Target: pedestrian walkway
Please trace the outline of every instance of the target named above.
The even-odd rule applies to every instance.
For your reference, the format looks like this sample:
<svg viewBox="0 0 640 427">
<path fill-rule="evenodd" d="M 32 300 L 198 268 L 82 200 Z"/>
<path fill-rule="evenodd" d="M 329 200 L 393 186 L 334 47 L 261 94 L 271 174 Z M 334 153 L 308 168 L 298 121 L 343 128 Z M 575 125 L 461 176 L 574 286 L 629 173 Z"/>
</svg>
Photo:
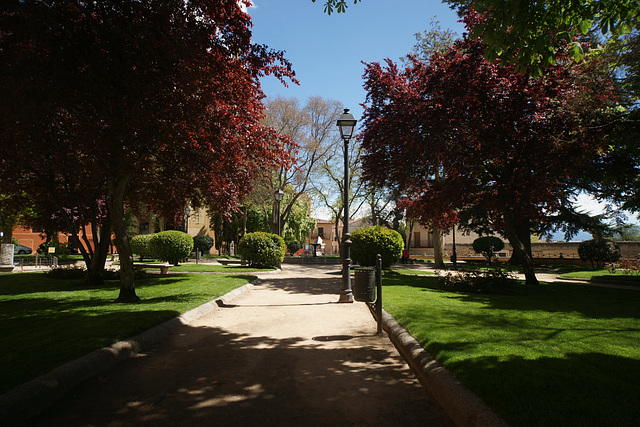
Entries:
<svg viewBox="0 0 640 427">
<path fill-rule="evenodd" d="M 421 385 L 387 338 L 376 336 L 376 324 L 365 303 L 337 304 L 340 288 L 340 265 L 297 265 L 285 264 L 281 272 L 261 275 L 262 280 L 249 291 L 221 304 L 220 308 L 180 328 L 167 339 L 149 351 L 126 361 L 80 386 L 29 424 L 45 426 L 204 425 L 227 426 L 269 425 L 281 426 L 451 426 L 451 421 L 432 396 Z"/>
</svg>

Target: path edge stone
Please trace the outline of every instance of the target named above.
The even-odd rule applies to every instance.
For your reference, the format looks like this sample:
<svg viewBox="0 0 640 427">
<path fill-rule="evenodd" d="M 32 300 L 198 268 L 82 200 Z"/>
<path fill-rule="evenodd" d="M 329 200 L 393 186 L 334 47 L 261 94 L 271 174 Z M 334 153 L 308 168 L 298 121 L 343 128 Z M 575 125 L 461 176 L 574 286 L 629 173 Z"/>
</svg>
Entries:
<svg viewBox="0 0 640 427">
<path fill-rule="evenodd" d="M 389 338 L 414 372 L 423 386 L 430 392 L 457 426 L 462 427 L 508 427 L 507 423 L 473 392 L 465 386 L 448 370 L 439 364 L 435 358 L 429 353 L 387 312 L 383 309 L 382 318 L 383 329 L 388 332 Z"/>
<path fill-rule="evenodd" d="M 260 283 L 260 279 L 255 279 L 250 283 L 231 291 L 224 295 L 125 340 L 120 341 L 110 346 L 95 350 L 88 354 L 65 364 L 49 372 L 0 395 L 0 425 L 18 425 L 39 414 L 78 385 L 91 378 L 140 352 L 148 349 L 165 338 L 181 326 L 186 325 L 201 317 L 219 309 L 219 300 L 224 304 L 253 288 L 254 284 Z"/>
</svg>

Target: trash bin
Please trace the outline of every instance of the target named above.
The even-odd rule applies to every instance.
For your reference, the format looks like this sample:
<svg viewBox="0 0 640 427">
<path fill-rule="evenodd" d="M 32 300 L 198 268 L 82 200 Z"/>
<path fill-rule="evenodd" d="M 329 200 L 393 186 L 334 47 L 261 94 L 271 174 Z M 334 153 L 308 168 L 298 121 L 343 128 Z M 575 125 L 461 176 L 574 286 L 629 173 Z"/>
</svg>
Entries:
<svg viewBox="0 0 640 427">
<path fill-rule="evenodd" d="M 376 285 L 375 283 L 376 271 L 372 268 L 360 268 L 355 270 L 355 276 L 353 290 L 354 300 L 361 302 L 375 302 Z"/>
</svg>

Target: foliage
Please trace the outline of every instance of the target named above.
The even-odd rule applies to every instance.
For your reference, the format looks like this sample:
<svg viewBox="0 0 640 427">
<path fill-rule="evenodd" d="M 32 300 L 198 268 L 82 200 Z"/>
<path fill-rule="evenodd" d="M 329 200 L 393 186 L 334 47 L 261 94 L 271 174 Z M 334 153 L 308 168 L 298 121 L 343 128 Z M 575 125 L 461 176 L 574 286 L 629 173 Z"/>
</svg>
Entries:
<svg viewBox="0 0 640 427">
<path fill-rule="evenodd" d="M 364 149 L 363 164 L 366 179 L 375 187 L 394 187 L 412 201 L 413 216 L 446 230 L 464 210 L 476 209 L 490 217 L 494 231 L 503 232 L 522 261 L 527 281 L 532 284 L 537 282 L 531 257 L 522 241 L 530 236 L 531 226 L 556 210 L 569 196 L 571 189 L 568 179 L 579 177 L 592 170 L 602 154 L 598 113 L 613 103 L 610 81 L 586 64 L 577 64 L 564 60 L 547 69 L 543 79 L 534 79 L 499 61 L 489 62 L 483 57 L 486 47 L 480 40 L 467 38 L 456 43 L 444 54 L 434 54 L 428 64 L 417 61 L 403 71 L 390 60 L 384 68 L 378 63 L 366 64 L 365 87 L 368 92 L 362 139 Z M 469 27 L 478 16 L 466 17 Z"/>
<path fill-rule="evenodd" d="M 55 248 L 54 255 L 69 255 L 69 251 L 68 247 L 61 243 L 56 241 L 46 242 L 41 244 L 37 250 L 37 252 L 45 256 L 49 254 L 49 248 Z"/>
<path fill-rule="evenodd" d="M 176 264 L 181 260 L 187 257 L 192 251 L 194 246 L 194 242 L 192 237 L 186 233 L 176 230 L 170 230 L 154 234 L 149 241 L 148 246 L 153 257 L 165 261 Z"/>
<path fill-rule="evenodd" d="M 500 238 L 493 236 L 485 236 L 477 238 L 473 242 L 473 250 L 477 253 L 482 253 L 486 258 L 489 264 L 491 264 L 492 259 L 495 254 L 505 248 L 504 242 Z"/>
<path fill-rule="evenodd" d="M 346 1 L 347 0 L 326 0 L 324 7 L 324 11 L 329 15 L 333 14 L 334 8 L 337 13 L 344 13 L 348 7 Z M 354 0 L 353 3 L 356 4 L 362 0 Z M 313 3 L 317 0 L 312 0 Z"/>
<path fill-rule="evenodd" d="M 459 273 L 448 273 L 439 279 L 443 290 L 455 292 L 475 294 L 507 294 L 511 293 L 516 283 L 515 277 L 507 271 L 502 269 L 490 269 L 486 270 L 466 270 Z"/>
<path fill-rule="evenodd" d="M 122 262 L 120 301 L 136 301 L 132 260 L 125 219 L 125 208 L 143 203 L 168 218 L 179 217 L 187 200 L 194 209 L 208 204 L 220 212 L 229 212 L 250 189 L 253 179 L 290 162 L 287 154 L 281 148 L 282 139 L 274 130 L 260 123 L 263 116 L 262 94 L 259 78 L 270 74 L 284 82 L 284 78 L 296 81 L 290 64 L 281 53 L 251 42 L 251 19 L 236 0 L 144 1 L 51 1 L 29 0 L 12 2 L 0 11 L 1 32 L 0 43 L 0 94 L 0 123 L 1 193 L 23 190 L 34 198 L 38 209 L 72 233 L 79 249 L 82 229 L 92 228 L 96 248 L 82 252 L 89 268 L 100 273 L 113 230 Z"/>
<path fill-rule="evenodd" d="M 296 211 L 308 209 L 307 188 L 317 180 L 323 160 L 339 145 L 339 137 L 336 131 L 336 120 L 343 107 L 339 101 L 327 100 L 317 96 L 309 97 L 302 106 L 297 98 L 284 98 L 279 96 L 265 100 L 265 116 L 263 123 L 274 128 L 281 134 L 287 137 L 284 141 L 284 148 L 291 158 L 295 159 L 296 168 L 275 168 L 268 178 L 256 183 L 256 190 L 248 199 L 261 208 L 266 222 L 270 225 L 272 232 L 278 233 L 278 218 L 285 233 L 288 227 L 292 229 L 293 239 L 302 241 L 310 228 L 315 228 L 308 224 L 299 224 L 300 219 L 309 221 L 309 215 L 298 216 L 295 221 L 291 222 L 291 216 L 296 216 Z M 280 212 L 276 212 L 278 205 L 274 199 L 275 190 L 281 190 L 285 193 L 280 205 Z"/>
<path fill-rule="evenodd" d="M 283 239 L 276 234 L 261 232 L 249 233 L 242 237 L 238 245 L 238 252 L 242 258 L 248 260 L 251 266 L 270 267 L 279 266 L 284 259 L 285 253 L 285 243 Z"/>
<path fill-rule="evenodd" d="M 623 259 L 618 262 L 609 264 L 608 271 L 612 273 L 619 271 L 626 275 L 639 276 L 640 274 L 640 259 Z"/>
<path fill-rule="evenodd" d="M 302 244 L 299 241 L 295 240 L 289 240 L 285 242 L 286 244 L 287 249 L 291 255 L 293 255 L 302 248 Z"/>
<path fill-rule="evenodd" d="M 145 234 L 141 235 L 137 235 L 131 238 L 131 243 L 132 253 L 139 256 L 141 262 L 144 258 L 148 258 L 152 257 L 152 252 L 149 246 L 149 243 L 154 234 Z"/>
<path fill-rule="evenodd" d="M 17 238 L 13 237 L 12 236 L 11 242 L 14 246 L 18 246 L 19 244 L 19 242 Z"/>
<path fill-rule="evenodd" d="M 354 230 L 351 234 L 351 256 L 355 262 L 363 266 L 375 266 L 377 253 L 381 255 L 383 267 L 386 268 L 397 262 L 401 255 L 404 247 L 404 242 L 402 237 L 397 231 L 381 226 L 374 226 Z"/>
<path fill-rule="evenodd" d="M 555 63 L 561 55 L 559 52 L 565 44 L 571 45 L 570 56 L 575 62 L 584 59 L 585 53 L 581 46 L 574 42 L 578 36 L 586 34 L 593 29 L 597 29 L 604 35 L 615 37 L 639 28 L 640 12 L 637 2 L 625 0 L 609 0 L 605 1 L 593 0 L 584 1 L 558 0 L 506 2 L 499 0 L 444 0 L 448 3 L 459 6 L 461 11 L 468 11 L 471 7 L 484 12 L 484 17 L 472 31 L 474 37 L 482 36 L 484 42 L 490 46 L 485 55 L 490 61 L 499 57 L 503 62 L 517 64 L 520 70 L 539 76 L 545 68 Z"/>
<path fill-rule="evenodd" d="M 420 61 L 427 63 L 435 52 L 442 54 L 446 52 L 450 46 L 452 46 L 457 38 L 457 34 L 449 29 L 443 30 L 440 25 L 440 22 L 433 17 L 430 22 L 430 29 L 422 32 L 414 34 L 417 43 L 414 45 L 410 54 Z M 403 63 L 411 64 L 411 61 L 407 58 L 402 58 Z"/>
<path fill-rule="evenodd" d="M 579 256 L 582 261 L 589 261 L 591 264 L 593 269 L 599 269 L 608 263 L 615 263 L 620 259 L 621 253 L 619 247 L 611 241 L 603 239 L 592 239 L 581 243 L 578 248 L 578 252 Z"/>
<path fill-rule="evenodd" d="M 44 273 L 45 276 L 52 279 L 75 280 L 86 279 L 87 272 L 85 268 L 77 266 L 66 266 L 64 267 L 54 268 Z"/>
<path fill-rule="evenodd" d="M 214 239 L 209 236 L 193 236 L 194 244 L 194 249 L 199 250 L 203 254 L 207 254 L 214 245 Z"/>
</svg>

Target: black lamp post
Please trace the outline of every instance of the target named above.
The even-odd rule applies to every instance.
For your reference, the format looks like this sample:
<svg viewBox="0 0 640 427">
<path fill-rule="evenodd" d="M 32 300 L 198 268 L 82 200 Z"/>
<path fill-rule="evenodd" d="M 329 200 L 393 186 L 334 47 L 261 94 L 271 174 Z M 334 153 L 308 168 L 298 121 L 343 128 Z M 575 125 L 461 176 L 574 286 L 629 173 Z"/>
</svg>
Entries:
<svg viewBox="0 0 640 427">
<path fill-rule="evenodd" d="M 190 216 L 191 210 L 191 209 L 188 205 L 185 209 L 185 233 L 189 234 L 188 233 L 188 221 Z"/>
<path fill-rule="evenodd" d="M 281 228 L 280 207 L 280 203 L 283 199 L 284 193 L 279 187 L 274 193 L 274 197 L 276 201 L 277 226 L 277 233 L 280 237 L 281 235 Z"/>
<path fill-rule="evenodd" d="M 349 158 L 348 151 L 349 141 L 352 137 L 356 122 L 355 118 L 349 113 L 349 109 L 345 109 L 343 113 L 337 121 L 341 136 L 344 142 L 344 186 L 343 203 L 344 211 L 342 243 L 343 251 L 343 263 L 342 280 L 343 288 L 338 302 L 352 303 L 354 300 L 351 284 L 351 277 L 350 268 L 351 264 L 350 253 L 350 247 L 351 243 L 350 239 L 349 220 Z"/>
</svg>

